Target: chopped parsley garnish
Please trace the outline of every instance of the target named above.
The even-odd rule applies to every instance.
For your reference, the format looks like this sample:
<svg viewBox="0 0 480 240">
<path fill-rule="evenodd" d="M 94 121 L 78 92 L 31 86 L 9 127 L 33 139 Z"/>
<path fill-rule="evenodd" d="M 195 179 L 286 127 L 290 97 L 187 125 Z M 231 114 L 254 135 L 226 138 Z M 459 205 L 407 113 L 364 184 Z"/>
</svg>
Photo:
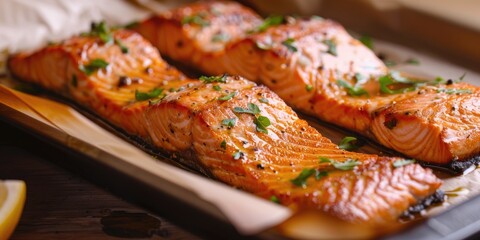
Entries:
<svg viewBox="0 0 480 240">
<path fill-rule="evenodd" d="M 226 142 L 227 141 L 223 140 L 220 145 L 221 148 L 225 150 L 226 148 Z"/>
<path fill-rule="evenodd" d="M 294 46 L 294 44 L 295 40 L 293 38 L 289 38 L 285 40 L 282 42 L 282 46 L 283 45 L 289 50 L 293 52 L 297 52 L 298 51 L 297 47 Z"/>
<path fill-rule="evenodd" d="M 268 134 L 268 130 L 266 128 L 271 125 L 270 121 L 267 117 L 263 116 L 256 117 L 256 115 L 260 113 L 260 109 L 259 108 L 256 104 L 252 103 L 248 103 L 248 108 L 246 108 L 236 107 L 232 110 L 237 113 L 243 113 L 250 114 L 254 115 L 254 122 L 256 126 L 256 131 Z"/>
<path fill-rule="evenodd" d="M 229 35 L 225 33 L 221 33 L 221 32 L 216 34 L 212 37 L 211 41 L 214 42 L 226 42 L 230 39 L 230 35 Z"/>
<path fill-rule="evenodd" d="M 128 47 L 125 46 L 119 39 L 115 39 L 116 46 L 117 44 L 120 47 L 121 51 L 123 54 L 127 54 L 129 51 Z"/>
<path fill-rule="evenodd" d="M 107 25 L 104 21 L 99 22 L 101 23 L 92 23 L 91 28 L 91 30 L 89 34 L 91 36 L 97 36 L 101 39 L 103 43 L 110 43 L 113 39 L 112 33 Z"/>
<path fill-rule="evenodd" d="M 400 159 L 402 160 L 397 160 L 393 162 L 393 166 L 396 168 L 397 168 L 411 164 L 415 163 L 417 161 L 413 159 Z"/>
<path fill-rule="evenodd" d="M 343 162 L 341 162 L 330 159 L 324 157 L 320 157 L 320 163 L 331 163 L 334 168 L 345 171 L 350 170 L 351 170 L 355 167 L 361 164 L 358 160 L 350 159 L 348 159 Z"/>
<path fill-rule="evenodd" d="M 260 25 L 255 29 L 248 32 L 250 33 L 259 32 L 263 32 L 267 30 L 269 27 L 279 25 L 283 23 L 284 21 L 284 17 L 282 16 L 271 16 L 269 17 L 268 17 L 263 21 L 261 25 Z"/>
<path fill-rule="evenodd" d="M 72 76 L 72 78 L 71 82 L 72 86 L 76 88 L 78 86 L 78 82 L 77 77 L 74 73 Z"/>
<path fill-rule="evenodd" d="M 338 146 L 341 149 L 348 150 L 348 151 L 357 149 L 360 147 L 358 139 L 355 137 L 348 136 L 343 138 Z"/>
<path fill-rule="evenodd" d="M 269 100 L 266 98 L 261 98 L 258 100 L 262 103 L 269 103 Z"/>
<path fill-rule="evenodd" d="M 407 64 L 416 65 L 420 65 L 420 61 L 418 59 L 412 58 L 410 58 L 406 60 L 405 63 Z"/>
<path fill-rule="evenodd" d="M 218 98 L 218 100 L 225 101 L 227 101 L 231 99 L 238 94 L 236 93 L 238 92 L 233 92 L 231 93 Z"/>
<path fill-rule="evenodd" d="M 234 160 L 237 160 L 241 158 L 244 154 L 244 153 L 239 150 L 235 150 L 237 151 L 232 155 Z"/>
<path fill-rule="evenodd" d="M 337 85 L 338 85 L 346 89 L 349 96 L 360 96 L 364 95 L 368 96 L 369 95 L 367 91 L 364 89 L 358 86 L 353 86 L 351 85 L 347 82 L 343 80 L 339 79 L 337 81 Z"/>
<path fill-rule="evenodd" d="M 164 89 L 159 88 L 155 88 L 148 92 L 143 92 L 136 90 L 135 93 L 135 99 L 138 101 L 143 101 L 148 100 L 150 99 L 159 97 L 162 93 Z"/>
<path fill-rule="evenodd" d="M 302 171 L 295 179 L 291 179 L 290 182 L 295 185 L 300 187 L 305 188 L 307 185 L 307 179 L 313 175 L 317 181 L 324 177 L 328 176 L 328 172 L 324 171 L 319 171 L 318 169 L 310 168 L 306 168 L 302 170 Z"/>
<path fill-rule="evenodd" d="M 100 69 L 106 68 L 109 64 L 109 63 L 102 59 L 96 58 L 98 59 L 94 59 L 91 61 L 86 65 L 82 65 L 78 68 L 87 75 L 91 75 L 92 74 L 96 71 Z"/>
<path fill-rule="evenodd" d="M 269 119 L 267 117 L 263 116 L 259 116 L 259 117 L 254 119 L 254 122 L 256 126 L 256 130 L 263 133 L 268 134 L 268 130 L 266 128 L 271 125 L 271 123 Z"/>
<path fill-rule="evenodd" d="M 337 56 L 337 47 L 335 41 L 331 39 L 328 39 L 323 42 L 323 43 L 327 45 L 328 48 L 327 53 L 328 53 L 334 56 Z"/>
<path fill-rule="evenodd" d="M 439 76 L 437 76 L 434 80 L 434 84 L 438 85 L 439 84 L 445 84 L 446 82 L 444 78 Z"/>
<path fill-rule="evenodd" d="M 224 75 L 216 76 L 202 76 L 198 79 L 200 80 L 204 83 L 211 83 L 215 82 L 226 83 L 227 78 L 227 74 L 222 74 Z"/>
<path fill-rule="evenodd" d="M 275 202 L 273 203 L 281 204 L 281 202 L 279 198 L 274 195 L 273 194 L 270 198 L 270 201 Z"/>
<path fill-rule="evenodd" d="M 235 107 L 233 110 L 234 112 L 239 113 L 245 113 L 255 115 L 260 113 L 260 109 L 259 108 L 256 104 L 252 103 L 248 103 L 248 108 Z"/>
<path fill-rule="evenodd" d="M 313 175 L 316 171 L 316 169 L 310 168 L 305 168 L 307 169 L 303 169 L 301 173 L 295 178 L 290 180 L 291 183 L 297 186 L 299 186 L 305 188 L 307 185 L 307 179 Z"/>
<path fill-rule="evenodd" d="M 221 89 L 221 87 L 217 85 L 213 86 L 213 89 L 216 91 L 220 91 Z"/>
<path fill-rule="evenodd" d="M 324 177 L 328 176 L 328 172 L 326 171 L 318 171 L 318 169 L 315 173 L 315 179 L 318 180 L 319 180 L 323 177 Z"/>
<path fill-rule="evenodd" d="M 222 120 L 222 125 L 224 125 L 228 127 L 234 127 L 236 123 L 237 119 L 236 118 L 232 118 L 230 119 L 226 119 Z"/>
<path fill-rule="evenodd" d="M 373 50 L 374 46 L 373 45 L 373 40 L 370 36 L 364 35 L 360 37 L 359 40 L 362 43 L 367 47 Z"/>
<path fill-rule="evenodd" d="M 413 81 L 412 80 L 401 76 L 398 72 L 392 71 L 390 73 L 386 75 L 379 78 L 380 90 L 382 93 L 389 94 L 394 94 L 403 93 L 416 90 L 420 85 L 424 85 L 426 83 Z M 389 87 L 394 85 L 399 85 L 403 87 L 392 89 Z"/>
<path fill-rule="evenodd" d="M 309 84 L 308 83 L 305 87 L 306 91 L 309 92 L 313 90 L 313 86 Z"/>
<path fill-rule="evenodd" d="M 437 93 L 445 93 L 449 95 L 454 94 L 460 95 L 461 94 L 471 94 L 472 92 L 472 90 L 468 89 L 458 89 L 452 88 L 448 89 L 442 88 L 436 89 Z"/>
<path fill-rule="evenodd" d="M 194 24 L 203 27 L 210 25 L 210 22 L 204 18 L 207 16 L 203 13 L 184 17 L 181 22 L 183 25 L 186 24 Z"/>
</svg>

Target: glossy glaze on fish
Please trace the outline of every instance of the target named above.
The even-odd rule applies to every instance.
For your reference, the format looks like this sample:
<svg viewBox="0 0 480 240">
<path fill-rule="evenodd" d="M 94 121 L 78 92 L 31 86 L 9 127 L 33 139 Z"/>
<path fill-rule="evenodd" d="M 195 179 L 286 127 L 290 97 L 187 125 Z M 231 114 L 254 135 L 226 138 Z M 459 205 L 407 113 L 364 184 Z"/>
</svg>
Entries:
<svg viewBox="0 0 480 240">
<path fill-rule="evenodd" d="M 74 37 L 60 44 L 49 46 L 32 54 L 18 54 L 9 60 L 9 69 L 17 77 L 63 94 L 91 109 L 108 121 L 132 134 L 140 137 L 156 147 L 178 155 L 192 154 L 197 157 L 190 160 L 209 175 L 225 183 L 267 199 L 272 199 L 294 209 L 319 209 L 345 220 L 359 222 L 383 223 L 396 220 L 408 207 L 435 193 L 442 182 L 428 169 L 424 169 L 420 165 L 399 159 L 343 151 L 297 116 L 275 93 L 264 87 L 239 77 L 214 77 L 201 81 L 188 79 L 163 61 L 156 50 L 138 34 L 123 30 L 117 30 L 111 34 L 115 40 L 105 43 L 95 36 Z M 107 63 L 96 69 L 91 68 L 92 62 L 101 59 Z M 311 176 L 298 179 L 302 171 L 311 171 Z"/>
<path fill-rule="evenodd" d="M 379 79 L 394 76 L 394 80 L 405 81 L 398 74 L 389 72 L 388 68 L 377 58 L 373 52 L 348 34 L 342 26 L 335 22 L 316 17 L 307 20 L 288 18 L 284 24 L 261 28 L 262 24 L 253 26 L 258 20 L 238 25 L 239 32 L 231 31 L 231 40 L 223 41 L 223 45 L 212 52 L 211 47 L 219 45 L 211 40 L 213 36 L 211 26 L 222 25 L 223 14 L 214 14 L 210 7 L 223 5 L 238 8 L 236 13 L 248 17 L 252 15 L 251 11 L 244 7 L 226 2 L 210 2 L 184 6 L 166 14 L 153 17 L 138 26 L 136 30 L 151 40 L 165 56 L 188 63 L 209 74 L 219 74 L 226 73 L 243 76 L 251 80 L 264 84 L 275 92 L 292 107 L 327 121 L 360 133 L 376 140 L 386 146 L 418 160 L 438 164 L 447 164 L 457 160 L 465 160 L 480 153 L 480 110 L 478 88 L 470 85 L 462 84 L 418 84 L 413 81 L 406 83 L 396 82 L 383 89 Z M 181 19 L 191 18 L 200 14 L 209 20 L 202 25 L 182 22 Z M 197 40 L 192 32 L 209 36 Z M 194 51 L 194 58 L 183 57 Z M 196 10 L 203 4 L 201 12 Z M 184 44 L 174 44 L 180 40 Z M 454 104 L 455 110 L 451 110 Z"/>
</svg>

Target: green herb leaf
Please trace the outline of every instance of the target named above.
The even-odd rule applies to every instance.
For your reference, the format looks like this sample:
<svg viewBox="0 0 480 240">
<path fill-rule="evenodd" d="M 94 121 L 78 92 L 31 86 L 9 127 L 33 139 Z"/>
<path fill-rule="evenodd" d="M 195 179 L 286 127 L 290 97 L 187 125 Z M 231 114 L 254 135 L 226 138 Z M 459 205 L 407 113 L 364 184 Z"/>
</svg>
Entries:
<svg viewBox="0 0 480 240">
<path fill-rule="evenodd" d="M 411 59 L 408 59 L 404 62 L 407 64 L 416 65 L 420 65 L 420 61 L 419 60 L 414 58 L 409 58 Z"/>
<path fill-rule="evenodd" d="M 348 159 L 342 162 L 337 161 L 323 157 L 320 157 L 320 163 L 324 163 L 327 162 L 331 164 L 334 168 L 345 171 L 350 170 L 351 170 L 356 166 L 360 165 L 361 163 L 357 160 L 352 159 Z"/>
<path fill-rule="evenodd" d="M 258 100 L 262 103 L 269 103 L 269 100 L 266 98 L 261 98 Z"/>
<path fill-rule="evenodd" d="M 311 92 L 313 90 L 313 86 L 309 84 L 308 83 L 305 87 L 305 88 L 307 92 Z"/>
<path fill-rule="evenodd" d="M 108 43 L 112 42 L 113 38 L 112 34 L 109 28 L 105 22 L 103 21 L 99 22 L 101 23 L 92 23 L 90 32 L 86 34 L 83 35 L 88 36 L 95 36 L 99 37 L 102 41 L 104 43 Z"/>
<path fill-rule="evenodd" d="M 123 54 L 127 54 L 129 51 L 128 47 L 125 46 L 121 40 L 117 39 L 115 39 L 116 46 L 117 44 L 120 47 L 121 51 Z"/>
<path fill-rule="evenodd" d="M 281 204 L 281 202 L 279 198 L 274 195 L 272 195 L 270 199 L 270 201 L 275 202 L 273 203 Z"/>
<path fill-rule="evenodd" d="M 234 127 L 236 123 L 237 119 L 236 118 L 232 118 L 230 119 L 226 119 L 222 120 L 222 125 L 224 125 L 228 127 Z"/>
<path fill-rule="evenodd" d="M 222 74 L 224 75 L 216 76 L 202 76 L 198 79 L 200 80 L 204 83 L 211 83 L 215 82 L 226 83 L 227 79 L 227 74 Z"/>
<path fill-rule="evenodd" d="M 328 172 L 326 171 L 320 171 L 316 170 L 315 174 L 315 178 L 317 181 L 324 177 L 327 177 L 328 176 Z"/>
<path fill-rule="evenodd" d="M 221 91 L 221 87 L 217 85 L 214 85 L 213 88 L 215 91 Z"/>
<path fill-rule="evenodd" d="M 412 164 L 416 162 L 416 160 L 412 159 L 400 159 L 402 160 L 397 160 L 393 162 L 393 166 L 396 168 L 397 168 L 407 165 Z"/>
<path fill-rule="evenodd" d="M 346 171 L 347 170 L 351 170 L 356 166 L 360 165 L 361 164 L 358 160 L 350 159 L 345 160 L 347 161 L 341 162 L 336 161 L 332 162 L 332 164 L 335 168 Z"/>
<path fill-rule="evenodd" d="M 226 148 L 226 142 L 227 141 L 223 140 L 220 145 L 221 148 L 225 150 Z"/>
<path fill-rule="evenodd" d="M 244 154 L 240 151 L 238 150 L 232 155 L 234 160 L 239 160 Z"/>
<path fill-rule="evenodd" d="M 359 41 L 365 45 L 367 47 L 373 50 L 374 47 L 373 40 L 370 36 L 364 35 L 360 37 Z"/>
<path fill-rule="evenodd" d="M 290 180 L 291 183 L 297 186 L 304 188 L 307 186 L 307 179 L 314 174 L 315 174 L 316 170 L 312 168 L 305 168 L 307 169 L 303 169 L 301 173 L 294 179 Z"/>
<path fill-rule="evenodd" d="M 212 37 L 211 41 L 214 42 L 226 42 L 230 39 L 230 35 L 229 35 L 225 33 L 221 33 L 221 32 L 216 34 Z"/>
<path fill-rule="evenodd" d="M 269 119 L 267 117 L 263 116 L 259 116 L 259 117 L 254 119 L 254 122 L 256 126 L 256 130 L 263 133 L 268 134 L 268 130 L 266 128 L 271 125 L 271 123 Z"/>
<path fill-rule="evenodd" d="M 92 74 L 99 69 L 101 69 L 106 68 L 109 64 L 109 63 L 102 59 L 96 58 L 98 59 L 94 59 L 84 66 L 82 65 L 78 68 L 87 75 L 91 75 Z"/>
<path fill-rule="evenodd" d="M 155 88 L 148 92 L 141 92 L 137 90 L 135 92 L 135 99 L 138 101 L 143 101 L 158 97 L 162 94 L 163 90 L 164 89 L 159 88 Z"/>
<path fill-rule="evenodd" d="M 78 82 L 77 77 L 74 73 L 72 76 L 72 78 L 71 82 L 72 86 L 76 88 L 78 86 Z"/>
<path fill-rule="evenodd" d="M 347 150 L 349 151 L 357 149 L 361 146 L 358 145 L 358 139 L 355 137 L 348 136 L 343 138 L 338 146 L 341 149 Z"/>
<path fill-rule="evenodd" d="M 299 50 L 293 45 L 295 41 L 293 38 L 289 38 L 282 42 L 283 45 L 287 47 L 287 49 L 293 52 L 297 52 Z"/>
<path fill-rule="evenodd" d="M 437 76 L 434 80 L 434 84 L 436 85 L 441 84 L 445 84 L 446 82 L 444 78 L 439 76 Z"/>
<path fill-rule="evenodd" d="M 334 56 L 337 56 L 337 51 L 336 44 L 332 39 L 328 39 L 323 42 L 323 43 L 327 45 L 328 48 L 327 53 L 328 53 Z"/>
<path fill-rule="evenodd" d="M 252 33 L 257 32 L 262 32 L 266 31 L 269 27 L 279 25 L 283 23 L 284 21 L 284 17 L 282 16 L 271 16 L 269 17 L 268 17 L 263 21 L 261 25 L 260 25 L 254 30 L 248 32 Z"/>
<path fill-rule="evenodd" d="M 416 90 L 419 86 L 426 84 L 422 82 L 416 82 L 411 80 L 407 78 L 402 77 L 398 72 L 392 71 L 390 73 L 386 75 L 379 78 L 380 90 L 382 93 L 389 94 L 394 94 L 403 93 Z M 390 86 L 394 85 L 398 85 L 399 84 L 407 85 L 408 86 L 395 89 L 391 89 Z"/>
<path fill-rule="evenodd" d="M 233 111 L 237 113 L 245 113 L 255 115 L 260 113 L 260 109 L 259 108 L 256 104 L 252 103 L 248 103 L 248 110 L 247 108 L 235 107 Z"/>
<path fill-rule="evenodd" d="M 338 81 L 337 79 L 337 85 L 338 85 L 345 88 L 347 91 L 348 95 L 353 96 L 360 96 L 364 95 L 369 96 L 368 92 L 364 89 L 360 87 L 356 86 L 354 87 L 352 86 L 347 82 L 343 80 L 339 79 Z"/>
<path fill-rule="evenodd" d="M 210 25 L 210 23 L 209 21 L 205 19 L 205 14 L 195 14 L 197 15 L 186 16 L 181 20 L 182 25 L 189 24 L 194 24 L 203 27 Z"/>
<path fill-rule="evenodd" d="M 231 93 L 218 98 L 218 100 L 225 101 L 227 101 L 231 99 L 238 94 L 236 93 L 238 92 L 233 92 Z"/>
<path fill-rule="evenodd" d="M 449 95 L 454 94 L 460 95 L 463 94 L 471 94 L 472 92 L 472 90 L 468 89 L 460 89 L 450 88 L 446 89 L 444 88 L 440 88 L 436 90 L 438 94 L 439 93 L 445 93 Z"/>
</svg>

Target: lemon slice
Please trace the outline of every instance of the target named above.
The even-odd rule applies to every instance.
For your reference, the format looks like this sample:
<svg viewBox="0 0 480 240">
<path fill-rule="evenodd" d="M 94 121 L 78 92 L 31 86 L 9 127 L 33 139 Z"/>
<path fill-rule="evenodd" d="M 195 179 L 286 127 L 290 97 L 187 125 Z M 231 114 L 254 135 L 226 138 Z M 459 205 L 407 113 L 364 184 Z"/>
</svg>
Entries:
<svg viewBox="0 0 480 240">
<path fill-rule="evenodd" d="M 23 208 L 25 200 L 26 190 L 26 186 L 24 182 L 19 180 L 7 180 L 3 181 L 0 181 L 0 240 L 8 239 L 13 232 L 20 218 Z"/>
</svg>

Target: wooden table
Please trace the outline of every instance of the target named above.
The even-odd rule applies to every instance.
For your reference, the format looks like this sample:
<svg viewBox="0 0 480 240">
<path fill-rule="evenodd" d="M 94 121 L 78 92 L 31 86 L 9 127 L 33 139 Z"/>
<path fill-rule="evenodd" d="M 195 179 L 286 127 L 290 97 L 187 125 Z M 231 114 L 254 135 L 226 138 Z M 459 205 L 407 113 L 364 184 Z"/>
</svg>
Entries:
<svg viewBox="0 0 480 240">
<path fill-rule="evenodd" d="M 17 129 L 0 121 L 0 179 L 20 179 L 25 181 L 27 185 L 27 199 L 21 219 L 11 239 L 114 239 L 123 238 L 146 239 L 199 239 L 199 237 L 170 223 L 164 219 L 120 198 L 84 179 L 78 175 L 64 169 L 52 162 L 67 161 L 68 155 Z"/>
</svg>

